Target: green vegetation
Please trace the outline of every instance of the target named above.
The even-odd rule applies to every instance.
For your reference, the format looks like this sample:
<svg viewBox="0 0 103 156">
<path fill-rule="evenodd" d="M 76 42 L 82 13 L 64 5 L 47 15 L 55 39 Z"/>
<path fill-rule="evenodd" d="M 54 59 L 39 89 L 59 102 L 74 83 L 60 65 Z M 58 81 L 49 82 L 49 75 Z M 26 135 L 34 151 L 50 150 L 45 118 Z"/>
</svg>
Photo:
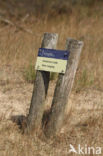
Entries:
<svg viewBox="0 0 103 156">
<path fill-rule="evenodd" d="M 25 67 L 24 74 L 24 78 L 27 82 L 32 83 L 34 82 L 35 78 L 35 70 L 33 65 L 31 63 L 26 69 Z"/>
<path fill-rule="evenodd" d="M 74 88 L 75 91 L 78 92 L 86 88 L 89 88 L 93 86 L 94 81 L 94 77 L 93 73 L 88 73 L 88 72 L 85 68 L 79 75 L 76 80 Z"/>
<path fill-rule="evenodd" d="M 58 73 L 52 73 L 54 72 L 50 73 L 50 80 L 52 81 L 57 79 L 58 75 Z"/>
</svg>

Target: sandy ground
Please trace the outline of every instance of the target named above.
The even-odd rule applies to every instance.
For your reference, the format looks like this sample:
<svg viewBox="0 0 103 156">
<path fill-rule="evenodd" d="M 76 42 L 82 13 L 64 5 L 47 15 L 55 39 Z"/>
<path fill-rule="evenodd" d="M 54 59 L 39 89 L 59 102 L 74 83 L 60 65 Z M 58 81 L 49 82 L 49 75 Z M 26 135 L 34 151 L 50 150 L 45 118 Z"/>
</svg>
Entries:
<svg viewBox="0 0 103 156">
<path fill-rule="evenodd" d="M 27 83 L 23 78 L 23 74 L 19 70 L 15 70 L 10 66 L 5 66 L 0 68 L 0 124 L 0 141 L 0 148 L 1 154 L 7 156 L 11 155 L 10 156 L 14 155 L 21 156 L 25 154 L 28 156 L 30 155 L 41 156 L 50 156 L 48 155 L 55 156 L 68 156 L 69 143 L 74 144 L 74 145 L 78 143 L 85 143 L 90 144 L 103 146 L 103 141 L 99 139 L 103 137 L 103 133 L 102 127 L 99 127 L 103 119 L 103 92 L 97 90 L 89 89 L 83 91 L 79 93 L 76 93 L 72 92 L 68 104 L 66 111 L 68 120 L 66 120 L 64 126 L 61 131 L 61 136 L 56 141 L 54 146 L 54 143 L 50 143 L 45 145 L 44 146 L 44 142 L 40 141 L 32 140 L 30 143 L 31 138 L 29 138 L 28 142 L 26 137 L 21 140 L 22 135 L 19 130 L 17 125 L 16 125 L 9 119 L 13 116 L 22 115 L 27 115 L 29 110 L 31 98 L 32 94 L 33 84 Z M 53 91 L 54 87 L 54 82 L 51 82 L 50 85 L 49 90 L 48 97 L 46 101 L 46 108 L 50 107 L 50 104 L 52 100 Z M 15 152 L 22 146 L 25 150 L 24 154 L 23 151 Z M 27 146 L 31 146 L 32 150 L 30 152 Z M 37 150 L 36 151 L 33 146 L 38 146 Z M 42 152 L 40 152 L 41 145 L 42 146 Z M 89 138 L 92 137 L 91 142 L 91 144 Z M 12 147 L 13 142 L 14 143 L 13 147 Z M 5 129 L 9 129 L 9 131 L 7 130 Z M 10 139 L 11 141 L 12 143 L 10 143 Z M 18 139 L 15 141 L 13 140 Z M 35 141 L 35 145 L 34 144 Z"/>
<path fill-rule="evenodd" d="M 0 118 L 3 117 L 7 119 L 8 119 L 13 115 L 26 115 L 29 109 L 32 93 L 33 88 L 33 84 L 28 83 L 24 80 L 22 72 L 15 70 L 12 69 L 11 66 L 7 66 L 0 68 Z M 80 111 L 84 109 L 85 111 L 89 111 L 93 110 L 99 111 L 103 109 L 103 92 L 96 90 L 90 89 L 88 89 L 76 94 L 72 92 L 72 93 L 69 100 L 67 108 L 67 112 L 72 109 L 75 110 Z M 46 102 L 46 107 L 49 107 L 51 103 L 53 94 L 53 91 L 55 87 L 55 83 L 51 81 Z"/>
</svg>

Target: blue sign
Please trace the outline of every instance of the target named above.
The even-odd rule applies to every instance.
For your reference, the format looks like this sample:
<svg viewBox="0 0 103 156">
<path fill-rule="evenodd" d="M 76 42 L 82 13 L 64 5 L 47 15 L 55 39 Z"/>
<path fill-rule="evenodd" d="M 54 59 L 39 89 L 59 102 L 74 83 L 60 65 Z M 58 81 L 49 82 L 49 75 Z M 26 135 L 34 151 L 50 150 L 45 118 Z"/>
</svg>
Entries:
<svg viewBox="0 0 103 156">
<path fill-rule="evenodd" d="M 70 51 L 62 50 L 48 49 L 44 48 L 40 48 L 38 54 L 39 57 L 43 57 L 52 58 L 64 60 L 68 60 L 69 52 Z"/>
</svg>

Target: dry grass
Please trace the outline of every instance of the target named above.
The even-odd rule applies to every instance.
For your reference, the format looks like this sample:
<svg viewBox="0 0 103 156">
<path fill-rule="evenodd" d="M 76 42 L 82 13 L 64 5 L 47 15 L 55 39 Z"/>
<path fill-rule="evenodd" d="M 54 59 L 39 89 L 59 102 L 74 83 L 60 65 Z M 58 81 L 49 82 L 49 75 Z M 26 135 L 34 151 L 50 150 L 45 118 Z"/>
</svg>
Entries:
<svg viewBox="0 0 103 156">
<path fill-rule="evenodd" d="M 7 26 L 2 26 L 0 30 L 0 35 L 1 33 L 0 40 L 1 40 L 0 47 L 0 54 L 1 58 L 0 61 L 2 65 L 4 64 L 8 65 L 12 64 L 14 66 L 18 68 L 19 67 L 28 68 L 31 64 L 34 65 L 35 63 L 37 53 L 39 46 L 40 48 L 42 37 L 44 32 L 58 33 L 59 35 L 59 40 L 57 48 L 60 49 L 64 49 L 65 47 L 65 42 L 67 37 L 70 37 L 84 41 L 84 47 L 83 52 L 81 58 L 80 64 L 78 70 L 77 75 L 76 87 L 75 85 L 76 90 L 80 90 L 83 88 L 91 86 L 93 85 L 94 83 L 96 88 L 101 88 L 102 90 L 103 83 L 102 85 L 103 79 L 102 69 L 103 65 L 102 60 L 102 55 L 103 46 L 102 48 L 103 36 L 102 38 L 103 29 L 102 24 L 103 26 L 102 13 L 101 6 L 97 6 L 97 7 L 89 9 L 87 7 L 81 8 L 78 7 L 75 12 L 75 8 L 71 16 L 62 15 L 58 17 L 52 18 L 52 17 L 48 19 L 48 16 L 43 19 L 32 17 L 27 19 L 26 23 L 21 22 L 20 25 L 22 25 L 25 29 L 25 27 L 30 29 L 35 34 L 33 35 L 29 34 L 25 32 L 19 30 L 15 27 Z"/>
<path fill-rule="evenodd" d="M 19 16 L 19 20 L 13 18 L 12 20 L 23 27 L 32 30 L 33 35 L 26 33 L 14 26 L 6 25 L 2 22 L 0 24 L 0 155 L 3 156 L 59 156 L 69 156 L 68 152 L 69 148 L 69 144 L 73 144 L 76 148 L 78 144 L 92 146 L 96 147 L 97 146 L 103 147 L 103 106 L 103 75 L 102 71 L 103 65 L 103 45 L 103 22 L 102 17 L 103 13 L 102 9 L 102 5 L 98 5 L 90 9 L 87 7 L 80 8 L 78 5 L 76 8 L 72 8 L 72 15 L 65 15 L 65 14 L 54 17 L 46 16 L 41 18 L 37 18 L 32 15 L 28 17 L 24 23 Z M 34 66 L 36 59 L 37 51 L 41 44 L 42 37 L 44 32 L 58 33 L 59 35 L 58 49 L 65 49 L 65 42 L 67 37 L 72 37 L 84 41 L 84 46 L 80 62 L 77 73 L 73 92 L 72 93 L 66 110 L 68 120 L 66 120 L 64 125 L 59 136 L 53 140 L 45 141 L 43 134 L 35 135 L 34 137 L 22 135 L 21 131 L 16 123 L 13 123 L 10 119 L 12 116 L 27 115 L 29 108 L 32 92 L 32 84 L 27 83 L 28 80 L 32 81 L 32 77 L 34 74 L 30 68 Z M 55 82 L 51 82 L 45 109 L 49 108 L 51 103 L 53 94 L 53 90 Z M 27 74 L 26 77 L 27 81 L 26 82 L 23 75 Z M 72 156 L 73 154 L 69 155 Z"/>
</svg>

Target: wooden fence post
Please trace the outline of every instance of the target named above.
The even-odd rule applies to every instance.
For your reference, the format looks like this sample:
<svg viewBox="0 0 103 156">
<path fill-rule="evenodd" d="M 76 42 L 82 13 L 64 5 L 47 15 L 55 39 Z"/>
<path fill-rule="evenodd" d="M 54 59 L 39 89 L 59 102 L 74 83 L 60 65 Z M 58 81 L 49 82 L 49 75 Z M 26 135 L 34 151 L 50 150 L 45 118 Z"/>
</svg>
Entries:
<svg viewBox="0 0 103 156">
<path fill-rule="evenodd" d="M 68 102 L 68 98 L 70 94 L 73 84 L 76 72 L 76 71 L 78 64 L 81 52 L 83 46 L 83 42 L 82 41 L 78 41 L 70 38 L 68 38 L 66 42 L 66 49 L 70 51 L 69 57 L 65 74 L 59 74 L 59 75 L 56 86 L 54 94 L 54 98 L 53 99 L 51 108 L 47 123 L 45 126 L 44 131 L 45 135 L 48 137 L 54 136 L 60 132 L 61 127 L 62 127 L 65 114 L 65 109 Z"/>
<path fill-rule="evenodd" d="M 49 83 L 49 80 L 50 72 L 42 71 L 37 71 L 36 75 L 36 79 L 35 79 L 33 92 L 31 102 L 29 113 L 27 119 L 26 128 L 25 126 L 24 132 L 27 133 L 32 133 L 36 130 L 38 130 L 41 126 L 42 119 L 44 111 L 44 105 L 47 92 Z M 44 36 L 41 47 L 42 48 L 55 49 L 56 47 L 57 42 L 58 38 L 58 35 L 57 34 L 45 33 Z"/>
</svg>

